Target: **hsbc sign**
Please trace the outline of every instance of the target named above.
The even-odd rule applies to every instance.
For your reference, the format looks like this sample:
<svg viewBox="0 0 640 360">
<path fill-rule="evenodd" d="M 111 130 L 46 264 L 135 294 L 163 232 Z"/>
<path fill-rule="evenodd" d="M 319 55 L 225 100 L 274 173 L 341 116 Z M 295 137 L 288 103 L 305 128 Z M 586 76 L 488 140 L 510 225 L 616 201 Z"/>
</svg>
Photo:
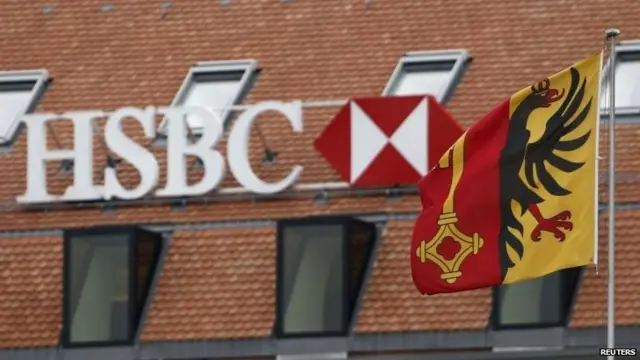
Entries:
<svg viewBox="0 0 640 360">
<path fill-rule="evenodd" d="M 109 150 L 136 168 L 140 175 L 140 181 L 134 189 L 126 189 L 117 177 L 115 168 L 107 167 L 103 171 L 104 185 L 95 185 L 93 181 L 93 121 L 105 115 L 98 111 L 69 112 L 61 115 L 51 114 L 36 114 L 24 118 L 27 129 L 27 177 L 26 192 L 17 198 L 18 203 L 40 203 L 70 201 L 87 201 L 119 199 L 130 200 L 141 198 L 155 190 L 155 197 L 201 196 L 218 187 L 225 174 L 227 165 L 239 183 L 248 190 L 260 194 L 276 193 L 292 185 L 298 179 L 303 169 L 296 165 L 285 178 L 275 183 L 267 183 L 258 178 L 250 166 L 248 152 L 250 130 L 258 115 L 267 111 L 274 111 L 284 115 L 295 133 L 303 130 L 301 102 L 284 103 L 280 102 L 264 102 L 250 107 L 239 116 L 230 132 L 227 144 L 227 162 L 216 148 L 224 132 L 222 122 L 212 111 L 201 107 L 187 108 L 121 108 L 110 114 L 104 127 L 104 141 Z M 152 139 L 156 136 L 156 114 L 164 115 L 167 120 L 167 180 L 163 187 L 156 190 L 159 184 L 160 167 L 157 160 L 149 150 L 123 133 L 122 124 L 124 119 L 133 119 L 140 123 L 145 138 Z M 74 163 L 73 183 L 60 197 L 47 193 L 46 161 L 72 159 Z M 74 147 L 70 150 L 49 150 L 46 145 L 46 134 L 47 122 L 69 119 L 73 125 Z M 202 161 L 204 174 L 197 184 L 188 184 L 186 159 L 189 155 L 198 157 Z M 194 143 L 188 140 L 186 119 L 188 115 L 200 118 L 202 125 L 202 134 Z"/>
<path fill-rule="evenodd" d="M 462 134 L 463 130 L 447 111 L 431 96 L 398 96 L 382 98 L 378 97 L 354 99 L 343 107 L 314 142 L 316 148 L 345 180 L 353 186 L 386 186 L 398 184 L 416 184 Z"/>
<path fill-rule="evenodd" d="M 241 186 L 248 191 L 259 194 L 274 194 L 291 187 L 299 178 L 303 169 L 300 165 L 293 166 L 287 175 L 279 181 L 271 183 L 263 181 L 254 173 L 249 160 L 249 144 L 252 125 L 263 112 L 279 112 L 289 123 L 294 132 L 303 132 L 303 104 L 299 101 L 289 103 L 270 101 L 252 105 L 240 114 L 230 130 L 227 142 L 226 160 L 216 147 L 224 134 L 223 124 L 213 111 L 201 107 L 141 108 L 124 107 L 109 114 L 104 129 L 104 141 L 109 151 L 133 166 L 140 175 L 140 182 L 133 188 L 126 188 L 118 179 L 115 168 L 107 167 L 103 170 L 104 185 L 94 185 L 93 142 L 94 122 L 106 114 L 99 111 L 82 111 L 57 114 L 34 114 L 22 117 L 27 129 L 27 177 L 25 193 L 17 198 L 17 202 L 24 204 L 121 199 L 126 200 L 138 199 L 153 193 L 157 197 L 184 197 L 205 195 L 218 187 L 228 168 Z M 313 145 L 351 186 L 368 186 L 416 183 L 462 133 L 461 129 L 431 97 L 412 96 L 408 97 L 381 97 L 349 100 Z M 122 128 L 124 119 L 133 119 L 140 124 L 145 138 L 154 139 L 157 132 L 155 118 L 159 114 L 167 118 L 167 180 L 159 189 L 160 166 L 157 159 L 149 150 L 126 135 Z M 46 162 L 53 160 L 72 160 L 74 164 L 73 183 L 59 196 L 47 192 Z M 73 148 L 62 150 L 47 149 L 46 132 L 48 122 L 68 120 L 73 124 Z M 204 174 L 198 183 L 188 184 L 186 156 L 196 156 L 202 161 Z M 200 117 L 202 125 L 201 136 L 193 142 L 189 142 L 186 117 Z M 438 133 L 439 138 L 434 140 L 429 134 Z"/>
</svg>

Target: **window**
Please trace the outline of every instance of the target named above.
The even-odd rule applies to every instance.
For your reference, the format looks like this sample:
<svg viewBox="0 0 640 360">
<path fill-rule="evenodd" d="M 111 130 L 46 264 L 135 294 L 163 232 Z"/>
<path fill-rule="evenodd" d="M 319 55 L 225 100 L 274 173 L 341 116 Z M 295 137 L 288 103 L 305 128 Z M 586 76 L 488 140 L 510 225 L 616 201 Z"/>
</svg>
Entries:
<svg viewBox="0 0 640 360">
<path fill-rule="evenodd" d="M 278 223 L 277 288 L 277 317 L 275 329 L 277 337 L 345 336 L 348 332 L 354 308 L 359 297 L 364 275 L 371 257 L 371 253 L 376 236 L 376 226 L 372 224 L 349 218 L 321 217 L 282 221 Z"/>
<path fill-rule="evenodd" d="M 64 231 L 64 305 L 63 346 L 69 347 L 108 345 L 125 345 L 133 343 L 152 280 L 160 255 L 162 244 L 161 235 L 133 227 L 109 227 Z"/>
<path fill-rule="evenodd" d="M 241 103 L 255 81 L 257 73 L 257 63 L 253 60 L 245 60 L 241 61 L 226 61 L 199 63 L 192 67 L 178 92 L 172 106 L 190 106 L 205 107 L 213 110 L 215 114 L 219 116 L 223 124 L 227 123 L 230 112 L 229 107 Z M 186 121 L 192 132 L 198 134 L 201 130 L 202 124 L 200 119 L 194 116 L 189 116 Z M 166 125 L 163 120 L 160 131 L 164 131 Z"/>
<path fill-rule="evenodd" d="M 640 42 L 635 43 L 623 43 L 617 46 L 616 51 L 617 55 L 616 59 L 615 80 L 616 91 L 615 96 L 615 109 L 622 110 L 631 108 L 640 109 Z M 601 99 L 601 108 L 605 110 L 609 110 L 609 91 L 608 82 L 611 71 L 609 63 L 605 70 L 604 82 L 602 86 Z"/>
<path fill-rule="evenodd" d="M 408 53 L 400 59 L 383 93 L 385 95 L 422 95 L 427 94 L 435 96 L 440 103 L 445 103 L 451 96 L 455 87 L 459 82 L 467 65 L 471 59 L 466 50 L 455 50 L 457 51 L 434 52 L 422 52 Z"/>
<path fill-rule="evenodd" d="M 533 328 L 562 326 L 566 325 L 573 302 L 574 295 L 576 291 L 581 268 L 573 268 L 555 272 L 543 277 L 494 288 L 494 299 L 493 322 L 494 329 L 523 328 Z"/>
<path fill-rule="evenodd" d="M 43 92 L 48 79 L 48 73 L 44 70 L 35 70 L 33 71 L 22 71 L 0 72 L 0 145 L 11 143 L 17 135 L 21 117 L 25 114 L 34 110 Z"/>
</svg>

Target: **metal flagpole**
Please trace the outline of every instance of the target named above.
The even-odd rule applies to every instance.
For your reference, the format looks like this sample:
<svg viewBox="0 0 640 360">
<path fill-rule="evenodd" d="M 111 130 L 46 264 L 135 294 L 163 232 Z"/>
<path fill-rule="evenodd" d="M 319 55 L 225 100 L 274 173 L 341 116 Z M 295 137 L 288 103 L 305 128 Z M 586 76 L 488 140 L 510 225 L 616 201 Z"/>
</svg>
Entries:
<svg viewBox="0 0 640 360">
<path fill-rule="evenodd" d="M 606 36 L 610 46 L 609 61 L 609 134 L 609 211 L 608 234 L 608 287 L 607 308 L 608 312 L 607 327 L 607 348 L 615 348 L 615 259 L 615 82 L 616 38 L 621 32 L 617 29 L 607 29 Z M 611 360 L 616 357 L 610 354 L 607 358 Z"/>
</svg>

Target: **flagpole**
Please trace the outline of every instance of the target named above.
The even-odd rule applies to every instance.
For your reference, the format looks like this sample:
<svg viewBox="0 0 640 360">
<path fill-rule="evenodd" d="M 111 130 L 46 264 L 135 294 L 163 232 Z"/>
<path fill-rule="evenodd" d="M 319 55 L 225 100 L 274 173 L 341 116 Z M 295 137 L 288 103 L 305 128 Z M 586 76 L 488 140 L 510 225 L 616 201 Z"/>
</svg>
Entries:
<svg viewBox="0 0 640 360">
<path fill-rule="evenodd" d="M 614 28 L 606 30 L 606 36 L 610 46 L 609 61 L 609 129 L 609 209 L 608 236 L 608 287 L 607 308 L 608 312 L 607 327 L 607 348 L 615 348 L 615 242 L 615 83 L 616 49 L 616 37 L 620 34 L 620 30 Z M 611 355 L 607 357 L 610 360 L 616 357 Z"/>
</svg>

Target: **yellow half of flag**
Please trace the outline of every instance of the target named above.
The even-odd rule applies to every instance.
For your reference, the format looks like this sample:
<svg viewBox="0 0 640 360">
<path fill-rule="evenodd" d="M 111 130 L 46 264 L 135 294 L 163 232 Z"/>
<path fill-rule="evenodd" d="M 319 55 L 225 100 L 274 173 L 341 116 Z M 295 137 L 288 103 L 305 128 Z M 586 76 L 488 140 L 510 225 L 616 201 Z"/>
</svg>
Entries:
<svg viewBox="0 0 640 360">
<path fill-rule="evenodd" d="M 539 277 L 562 269 L 586 265 L 593 262 L 597 228 L 597 160 L 599 129 L 600 79 L 602 64 L 602 52 L 583 60 L 530 87 L 523 89 L 511 97 L 509 102 L 510 122 L 525 121 L 529 135 L 525 151 L 525 159 L 519 170 L 519 177 L 529 190 L 539 197 L 538 203 L 523 210 L 521 201 L 511 200 L 511 211 L 522 227 L 522 230 L 509 227 L 509 231 L 520 240 L 522 248 L 519 255 L 514 247 L 507 245 L 506 252 L 514 265 L 508 269 L 503 283 L 511 283 L 526 279 Z M 510 131 L 518 124 L 511 123 L 507 141 L 518 141 L 519 132 Z M 534 101 L 547 101 L 541 107 Z M 530 96 L 535 92 L 542 96 Z M 529 108 L 535 109 L 526 115 Z"/>
</svg>

